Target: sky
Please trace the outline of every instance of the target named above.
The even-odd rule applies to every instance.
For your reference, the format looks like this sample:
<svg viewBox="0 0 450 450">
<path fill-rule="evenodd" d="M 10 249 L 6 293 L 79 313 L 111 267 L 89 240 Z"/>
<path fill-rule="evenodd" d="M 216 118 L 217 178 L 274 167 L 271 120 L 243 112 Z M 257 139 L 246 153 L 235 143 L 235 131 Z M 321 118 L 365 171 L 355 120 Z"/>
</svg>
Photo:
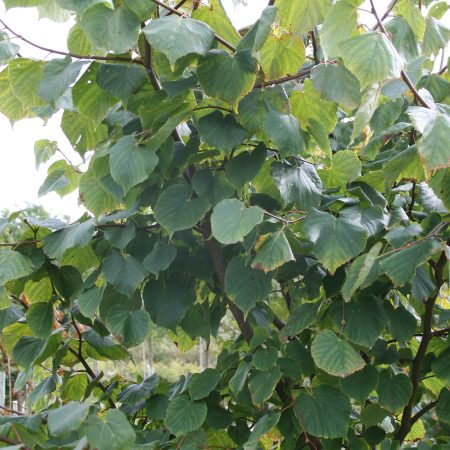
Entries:
<svg viewBox="0 0 450 450">
<path fill-rule="evenodd" d="M 79 156 L 72 148 L 59 126 L 61 114 L 57 114 L 46 123 L 39 119 L 28 119 L 17 122 L 12 127 L 8 120 L 0 114 L 0 211 L 4 209 L 15 210 L 21 209 L 30 204 L 41 204 L 53 217 L 69 216 L 73 221 L 85 211 L 78 204 L 78 194 L 75 192 L 61 199 L 56 193 L 50 193 L 38 199 L 37 193 L 46 176 L 48 166 L 56 159 L 62 159 L 58 153 L 48 164 L 44 165 L 37 172 L 34 163 L 34 141 L 41 139 L 55 140 L 60 148 L 73 164 L 78 164 L 82 161 Z M 67 22 L 60 24 L 44 19 L 39 19 L 36 8 L 15 8 L 6 12 L 2 0 L 0 0 L 0 17 L 16 32 L 41 45 L 58 50 L 66 51 L 66 37 L 71 24 Z M 246 6 L 240 4 L 234 5 L 233 0 L 223 0 L 224 7 L 236 27 L 241 28 L 256 21 L 268 0 L 246 0 Z M 48 59 L 53 56 L 20 42 L 22 56 Z M 389 0 L 376 0 L 376 7 L 381 13 L 385 10 Z M 363 14 L 362 20 L 366 23 L 372 19 L 371 14 Z"/>
</svg>

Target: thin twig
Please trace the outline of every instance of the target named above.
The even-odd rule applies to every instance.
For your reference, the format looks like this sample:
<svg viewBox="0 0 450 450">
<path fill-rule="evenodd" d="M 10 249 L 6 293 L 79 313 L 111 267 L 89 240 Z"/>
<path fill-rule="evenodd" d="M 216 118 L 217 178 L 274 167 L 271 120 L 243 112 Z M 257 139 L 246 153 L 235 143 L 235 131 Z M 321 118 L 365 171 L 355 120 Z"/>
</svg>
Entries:
<svg viewBox="0 0 450 450">
<path fill-rule="evenodd" d="M 381 18 L 381 23 L 388 17 L 394 7 L 397 2 L 397 0 L 393 0 L 386 11 Z M 380 23 L 378 20 L 377 22 L 373 28 L 374 32 L 380 25 Z"/>
<path fill-rule="evenodd" d="M 158 0 L 151 0 L 158 5 L 174 14 L 175 14 L 181 17 L 185 17 L 185 15 L 176 9 L 169 6 L 165 4 Z M 233 52 L 235 52 L 235 47 L 227 41 L 221 37 L 216 34 L 215 33 L 214 37 L 216 41 L 217 41 L 226 47 Z M 193 9 L 196 10 L 195 6 Z"/>
<path fill-rule="evenodd" d="M 31 450 L 27 447 L 26 447 L 20 442 L 14 440 L 2 435 L 0 435 L 0 441 L 11 445 L 21 445 L 22 450 Z"/>
<path fill-rule="evenodd" d="M 175 10 L 177 10 L 183 6 L 188 0 L 180 0 L 174 7 Z M 175 14 L 173 12 L 169 12 L 167 15 Z"/>
<path fill-rule="evenodd" d="M 407 74 L 404 70 L 401 70 L 401 77 L 408 87 L 413 94 L 418 103 L 422 104 L 425 108 L 432 109 L 430 105 L 423 98 L 419 93 Z M 389 38 L 391 38 L 385 27 L 382 20 L 378 15 L 373 0 L 370 1 L 372 12 L 376 19 L 381 31 Z"/>
<path fill-rule="evenodd" d="M 444 74 L 448 67 L 448 65 L 445 65 L 438 73 L 438 75 L 440 75 Z"/>
<path fill-rule="evenodd" d="M 273 214 L 265 210 L 264 209 L 264 214 L 265 214 L 272 218 L 282 222 L 287 225 L 296 223 L 297 222 L 304 219 L 307 216 L 305 215 L 304 215 L 298 218 L 292 220 L 281 217 Z"/>
<path fill-rule="evenodd" d="M 9 408 L 5 406 L 0 405 L 0 409 L 10 413 L 15 414 L 20 416 L 24 416 L 25 414 L 21 412 L 11 408 Z"/>
<path fill-rule="evenodd" d="M 16 32 L 7 25 L 4 21 L 0 19 L 0 23 L 12 34 L 19 39 L 34 47 L 39 49 L 50 53 L 57 54 L 65 56 L 69 56 L 76 59 L 96 60 L 103 61 L 110 61 L 117 62 L 119 61 L 133 63 L 143 65 L 143 61 L 135 59 L 122 57 L 87 55 L 82 55 L 74 53 L 57 50 L 42 46 L 33 42 Z"/>
</svg>

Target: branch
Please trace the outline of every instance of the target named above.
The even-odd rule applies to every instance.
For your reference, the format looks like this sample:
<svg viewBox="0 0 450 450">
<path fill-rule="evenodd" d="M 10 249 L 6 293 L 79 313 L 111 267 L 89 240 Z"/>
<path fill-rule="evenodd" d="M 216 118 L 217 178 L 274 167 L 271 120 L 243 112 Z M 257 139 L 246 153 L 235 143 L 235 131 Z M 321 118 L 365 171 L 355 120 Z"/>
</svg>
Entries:
<svg viewBox="0 0 450 450">
<path fill-rule="evenodd" d="M 438 75 L 440 75 L 444 74 L 448 67 L 448 65 L 445 65 L 438 73 Z"/>
<path fill-rule="evenodd" d="M 432 109 L 431 107 L 423 98 L 419 93 L 414 85 L 404 70 L 401 70 L 401 77 L 408 87 L 413 94 L 417 102 L 421 104 L 428 109 Z M 372 12 L 375 17 L 380 28 L 383 34 L 385 34 L 390 40 L 390 36 L 383 24 L 383 22 L 380 18 L 375 8 L 374 1 L 370 0 Z"/>
<path fill-rule="evenodd" d="M 177 15 L 183 18 L 185 15 L 176 9 L 169 6 L 163 3 L 159 0 L 152 0 L 153 2 L 172 13 Z M 235 47 L 227 41 L 221 37 L 216 34 L 215 33 L 214 37 L 216 41 L 217 41 L 226 47 L 233 52 L 235 52 Z M 194 5 L 193 10 L 198 9 L 194 6 L 197 4 L 198 6 L 198 3 L 194 3 Z"/>
<path fill-rule="evenodd" d="M 4 21 L 0 19 L 0 22 L 4 27 L 6 29 L 17 38 L 30 45 L 43 51 L 50 53 L 57 54 L 65 56 L 69 56 L 76 59 L 96 60 L 103 61 L 111 61 L 115 62 L 119 61 L 138 64 L 143 66 L 143 61 L 130 58 L 121 57 L 88 55 L 83 55 L 67 52 L 56 50 L 46 47 L 40 45 L 33 42 L 11 29 Z"/>
<path fill-rule="evenodd" d="M 145 38 L 144 49 L 144 67 L 146 68 L 150 82 L 152 86 L 155 91 L 161 91 L 162 87 L 157 77 L 153 67 L 152 56 L 152 49 L 150 43 Z"/>
<path fill-rule="evenodd" d="M 403 409 L 401 425 L 394 438 L 402 443 L 406 436 L 409 432 L 412 426 L 412 411 L 416 397 L 420 382 L 420 374 L 429 344 L 433 336 L 432 327 L 434 305 L 439 294 L 439 290 L 444 282 L 443 275 L 444 267 L 447 261 L 445 252 L 442 252 L 440 257 L 435 266 L 435 277 L 437 284 L 436 292 L 433 297 L 429 298 L 425 304 L 425 312 L 422 319 L 423 329 L 422 336 L 418 350 L 412 364 L 411 373 L 412 393 L 408 403 Z"/>
<path fill-rule="evenodd" d="M 438 400 L 435 400 L 424 407 L 414 415 L 411 419 L 410 423 L 411 427 L 415 423 L 426 413 L 430 410 L 435 407 L 438 402 Z"/>
<path fill-rule="evenodd" d="M 221 247 L 217 240 L 211 236 L 211 226 L 209 221 L 200 227 L 205 243 L 206 247 L 209 253 L 219 280 L 219 283 L 225 299 L 235 319 L 244 338 L 248 342 L 253 338 L 253 330 L 251 326 L 244 316 L 242 312 L 228 297 L 225 292 L 225 265 Z"/>
<path fill-rule="evenodd" d="M 175 10 L 177 10 L 183 6 L 187 1 L 188 0 L 180 0 L 174 7 Z M 170 12 L 166 15 L 170 15 L 174 13 L 173 12 Z"/>
<path fill-rule="evenodd" d="M 394 7 L 397 2 L 397 0 L 393 0 L 386 11 L 381 18 L 381 23 L 386 19 Z M 380 21 L 377 20 L 377 22 L 373 29 L 374 32 L 380 25 Z"/>
<path fill-rule="evenodd" d="M 4 406 L 0 405 L 0 409 L 13 414 L 21 416 L 24 416 L 25 414 L 21 412 Z"/>
<path fill-rule="evenodd" d="M 263 88 L 268 86 L 277 85 L 285 82 L 303 78 L 304 77 L 308 76 L 312 70 L 312 69 L 317 66 L 313 66 L 309 68 L 301 71 L 294 75 L 291 75 L 277 79 L 266 81 L 254 86 L 254 89 Z"/>
<path fill-rule="evenodd" d="M 78 329 L 75 325 L 77 331 L 79 335 L 79 348 L 78 352 L 73 349 L 69 346 L 68 349 L 74 356 L 76 356 L 79 361 L 85 369 L 87 374 L 94 380 L 97 378 L 94 372 L 82 354 L 81 351 L 82 346 L 81 335 Z M 108 391 L 101 381 L 97 380 L 96 383 L 100 389 L 104 392 Z M 108 398 L 108 402 L 111 408 L 116 408 L 114 401 L 110 398 Z"/>
<path fill-rule="evenodd" d="M 0 441 L 6 443 L 10 445 L 21 445 L 22 450 L 30 450 L 29 448 L 24 446 L 22 443 L 11 439 L 5 436 L 1 435 L 0 436 Z"/>
</svg>

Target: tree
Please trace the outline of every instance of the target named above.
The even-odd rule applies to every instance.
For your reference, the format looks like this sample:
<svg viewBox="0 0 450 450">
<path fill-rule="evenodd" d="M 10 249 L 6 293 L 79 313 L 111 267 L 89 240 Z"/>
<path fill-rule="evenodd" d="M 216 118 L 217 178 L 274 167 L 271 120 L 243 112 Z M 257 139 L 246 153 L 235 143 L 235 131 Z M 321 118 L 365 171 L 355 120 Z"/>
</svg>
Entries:
<svg viewBox="0 0 450 450">
<path fill-rule="evenodd" d="M 8 306 L 1 311 L 2 345 L 23 368 L 17 387 L 31 377 L 41 380 L 29 398 L 27 416 L 3 417 L 0 441 L 23 448 L 183 448 L 384 449 L 409 448 L 420 440 L 420 448 L 446 449 L 450 438 L 448 258 L 450 193 L 449 110 L 449 76 L 446 68 L 433 72 L 433 62 L 448 42 L 450 32 L 439 20 L 448 9 L 446 2 L 395 0 L 384 14 L 370 1 L 375 27 L 358 26 L 359 0 L 276 0 L 263 11 L 260 19 L 241 37 L 226 16 L 219 1 L 178 3 L 174 8 L 159 0 L 124 0 L 112 2 L 57 0 L 5 0 L 6 6 L 38 6 L 41 15 L 71 14 L 76 20 L 68 36 L 68 53 L 45 49 L 57 57 L 43 61 L 20 58 L 15 33 L 4 21 L 0 51 L 6 67 L 0 74 L 0 111 L 13 122 L 28 117 L 48 118 L 62 108 L 61 127 L 75 149 L 90 163 L 83 174 L 62 159 L 51 165 L 45 186 L 63 194 L 76 188 L 89 213 L 66 227 L 50 221 L 34 222 L 35 236 L 4 245 L 0 253 L 0 279 Z M 153 323 L 171 330 L 176 340 L 216 337 L 225 311 L 231 311 L 241 336 L 224 344 L 215 367 L 170 384 L 156 375 L 133 382 L 94 372 L 91 361 L 128 359 L 128 349 L 144 341 Z M 44 159 L 54 154 L 54 145 L 39 143 Z M 26 297 L 29 307 L 16 302 Z"/>
</svg>

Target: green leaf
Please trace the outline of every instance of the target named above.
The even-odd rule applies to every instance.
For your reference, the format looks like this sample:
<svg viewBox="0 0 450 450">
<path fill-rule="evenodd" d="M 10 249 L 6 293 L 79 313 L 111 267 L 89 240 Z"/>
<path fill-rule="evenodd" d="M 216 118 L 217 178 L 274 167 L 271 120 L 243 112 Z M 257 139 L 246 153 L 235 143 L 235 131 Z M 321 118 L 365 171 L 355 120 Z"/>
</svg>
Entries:
<svg viewBox="0 0 450 450">
<path fill-rule="evenodd" d="M 229 388 L 232 393 L 236 396 L 241 392 L 244 387 L 249 372 L 252 366 L 249 362 L 242 361 L 239 365 L 234 374 L 229 381 Z"/>
<path fill-rule="evenodd" d="M 450 156 L 446 144 L 447 138 L 450 132 L 450 119 L 447 115 L 434 110 L 420 107 L 409 107 L 408 112 L 414 126 L 422 135 L 417 143 L 418 151 L 427 173 L 439 168 L 450 167 Z"/>
<path fill-rule="evenodd" d="M 98 86 L 114 97 L 126 100 L 137 91 L 147 78 L 147 74 L 143 68 L 135 64 L 102 64 L 98 70 L 96 79 Z"/>
<path fill-rule="evenodd" d="M 208 169 L 202 169 L 197 171 L 196 171 L 192 180 L 192 185 L 197 194 L 201 197 L 206 198 L 211 205 L 214 206 L 221 201 L 232 196 L 234 190 L 228 183 L 223 173 L 216 171 L 214 172 Z"/>
<path fill-rule="evenodd" d="M 56 141 L 50 141 L 46 139 L 42 139 L 35 142 L 34 146 L 35 162 L 36 170 L 38 170 L 41 164 L 45 163 L 55 154 L 58 149 Z"/>
<path fill-rule="evenodd" d="M 110 108 L 116 104 L 117 100 L 107 92 L 100 88 L 96 81 L 98 72 L 101 65 L 97 63 L 91 63 L 91 64 L 74 86 L 73 85 L 72 91 L 73 101 L 79 113 L 81 114 L 93 122 L 94 131 L 98 127 L 107 114 Z"/>
<path fill-rule="evenodd" d="M 306 238 L 315 244 L 314 249 L 314 253 L 322 264 L 332 273 L 343 264 L 363 251 L 367 240 L 367 232 L 365 228 L 349 220 L 342 218 L 334 218 L 331 214 L 319 211 L 313 208 L 311 209 L 303 223 L 303 228 Z"/>
<path fill-rule="evenodd" d="M 315 363 L 319 368 L 332 375 L 341 377 L 345 377 L 363 368 L 365 364 L 364 361 L 355 349 L 348 343 L 338 338 L 335 333 L 330 330 L 324 330 L 319 333 L 314 340 L 311 347 L 311 352 Z"/>
<path fill-rule="evenodd" d="M 48 338 L 53 331 L 54 317 L 53 310 L 53 306 L 51 302 L 44 303 L 40 302 L 39 303 L 35 303 L 30 306 L 26 313 L 27 324 L 32 332 L 34 336 L 42 338 Z"/>
<path fill-rule="evenodd" d="M 56 59 L 52 60 L 45 66 L 44 75 L 40 84 L 37 89 L 37 93 L 41 98 L 50 103 L 55 102 L 60 97 L 61 97 L 71 84 L 75 82 L 85 62 L 81 61 L 72 62 L 70 56 L 63 59 Z"/>
<path fill-rule="evenodd" d="M 388 40 L 386 36 L 377 32 L 368 32 L 351 38 L 345 41 L 340 44 L 341 55 L 347 68 L 357 77 L 361 84 L 361 88 L 364 89 L 373 83 L 382 82 L 392 78 L 399 78 L 402 67 L 401 59 L 392 43 Z"/>
<path fill-rule="evenodd" d="M 92 46 L 84 31 L 77 22 L 69 31 L 67 39 L 67 47 L 70 52 L 74 54 L 87 55 L 92 53 Z"/>
<path fill-rule="evenodd" d="M 174 276 L 165 281 L 159 280 L 150 282 L 146 284 L 143 294 L 145 304 L 145 308 L 149 313 L 153 322 L 158 325 L 166 328 L 175 329 L 177 325 L 181 322 L 190 306 L 194 303 L 195 297 L 190 287 L 182 277 Z"/>
<path fill-rule="evenodd" d="M 352 342 L 358 345 L 369 347 L 373 345 L 382 332 L 387 322 L 387 318 L 381 302 L 375 297 L 362 297 L 347 304 L 340 306 L 336 305 L 333 318 L 336 325 L 341 328 L 342 333 Z M 360 320 L 362 316 L 365 320 Z M 343 319 L 346 323 L 341 323 Z"/>
<path fill-rule="evenodd" d="M 7 249 L 0 249 L 0 285 L 4 285 L 8 281 L 24 277 L 32 273 L 34 268 L 32 261 L 25 256 L 20 253 L 20 252 Z"/>
<path fill-rule="evenodd" d="M 95 229 L 94 222 L 91 218 L 81 223 L 75 223 L 53 233 L 47 236 L 43 239 L 44 245 L 44 252 L 51 258 L 61 260 L 64 254 L 69 248 L 78 247 L 83 247 L 87 245 L 93 237 Z"/>
<path fill-rule="evenodd" d="M 350 421 L 350 416 L 352 409 L 349 399 L 337 389 L 323 384 L 310 393 L 302 391 L 295 401 L 298 408 L 302 415 L 302 420 L 307 431 L 313 435 L 318 437 L 331 438 L 339 438 L 346 437 Z"/>
<path fill-rule="evenodd" d="M 144 35 L 150 44 L 158 51 L 162 53 L 168 58 L 173 69 L 177 60 L 184 56 L 192 54 L 201 55 L 205 55 L 210 48 L 214 39 L 214 32 L 206 23 L 196 20 L 188 18 L 182 18 L 174 16 L 170 16 L 152 20 L 143 30 Z M 167 30 L 170 30 L 170 39 L 167 39 Z"/>
<path fill-rule="evenodd" d="M 243 240 L 246 235 L 250 233 L 255 226 L 262 222 L 263 218 L 263 210 L 256 206 L 246 207 L 244 203 L 236 199 L 225 199 L 216 205 L 211 216 L 212 235 L 220 242 L 224 244 L 233 244 Z"/>
<path fill-rule="evenodd" d="M 140 20 L 133 12 L 126 8 L 121 6 L 113 9 L 103 4 L 97 4 L 86 10 L 82 16 L 79 23 L 93 47 L 106 51 L 112 51 L 116 53 L 123 53 L 134 47 L 137 42 L 140 28 Z"/>
<path fill-rule="evenodd" d="M 281 377 L 282 373 L 278 367 L 268 371 L 263 372 L 257 371 L 253 373 L 249 380 L 248 385 L 253 403 L 257 406 L 260 406 L 273 395 L 276 386 Z"/>
<path fill-rule="evenodd" d="M 266 159 L 267 149 L 264 144 L 260 143 L 252 152 L 242 152 L 232 158 L 225 166 L 225 173 L 226 177 L 232 186 L 239 190 L 243 187 L 246 182 L 250 182 L 259 172 Z"/>
<path fill-rule="evenodd" d="M 101 142 L 107 138 L 108 134 L 108 129 L 106 125 L 97 123 L 89 117 L 69 110 L 65 110 L 61 122 L 61 127 L 64 133 L 76 151 L 82 156 L 89 150 L 93 149 Z"/>
<path fill-rule="evenodd" d="M 117 400 L 123 403 L 131 404 L 133 405 L 143 400 L 147 400 L 156 389 L 158 385 L 158 376 L 154 374 L 148 378 L 144 379 L 141 383 L 137 384 L 132 384 L 128 386 L 117 396 Z"/>
<path fill-rule="evenodd" d="M 437 402 L 436 409 L 436 413 L 440 420 L 444 421 L 448 424 L 450 424 L 450 391 L 447 389 L 443 389 L 439 397 L 438 404 Z"/>
<path fill-rule="evenodd" d="M 143 262 L 145 269 L 152 273 L 156 276 L 158 276 L 159 272 L 167 269 L 171 264 L 174 260 L 177 254 L 177 247 L 170 243 L 169 242 L 165 243 L 162 241 L 158 241 L 153 248 L 151 252 L 145 258 Z"/>
<path fill-rule="evenodd" d="M 306 129 L 314 124 L 314 121 L 323 125 L 326 134 L 325 139 L 328 139 L 328 134 L 332 132 L 337 123 L 337 103 L 323 99 L 310 80 L 305 80 L 303 91 L 294 91 L 290 97 L 292 114 L 296 117 L 303 129 Z"/>
<path fill-rule="evenodd" d="M 254 268 L 267 272 L 272 271 L 289 261 L 295 260 L 294 256 L 288 241 L 283 231 L 277 231 L 267 236 L 263 242 L 258 247 L 256 256 L 251 265 Z"/>
<path fill-rule="evenodd" d="M 279 16 L 281 19 L 281 24 L 285 27 L 294 31 L 300 34 L 303 34 L 314 29 L 315 26 L 321 23 L 332 4 L 332 0 L 303 0 L 298 4 L 289 0 L 279 0 L 276 4 L 279 11 Z"/>
<path fill-rule="evenodd" d="M 305 163 L 295 166 L 286 163 L 274 162 L 271 167 L 272 176 L 280 192 L 282 198 L 286 205 L 294 205 L 301 210 L 306 211 L 313 207 L 315 208 L 319 207 L 321 200 L 322 183 L 313 165 Z"/>
<path fill-rule="evenodd" d="M 302 154 L 305 148 L 305 142 L 298 121 L 293 115 L 280 113 L 274 109 L 270 109 L 263 121 L 263 130 L 283 157 Z"/>
<path fill-rule="evenodd" d="M 394 338 L 402 342 L 406 342 L 413 336 L 416 331 L 417 325 L 417 321 L 414 315 L 409 312 L 401 305 L 394 309 L 390 304 L 385 304 L 385 309 L 387 314 L 388 322 L 388 326 L 390 331 Z"/>
<path fill-rule="evenodd" d="M 109 409 L 103 417 L 95 415 L 90 415 L 87 420 L 86 435 L 88 441 L 91 446 L 100 450 L 118 450 L 132 447 L 135 441 L 136 437 L 135 431 L 128 421 L 124 413 L 118 409 Z"/>
<path fill-rule="evenodd" d="M 412 386 L 410 378 L 404 373 L 395 374 L 391 369 L 385 369 L 380 372 L 377 390 L 380 405 L 384 408 L 392 412 L 397 413 L 408 403 L 412 393 Z"/>
<path fill-rule="evenodd" d="M 278 348 L 270 346 L 267 349 L 263 348 L 258 349 L 254 354 L 252 360 L 254 366 L 257 370 L 262 371 L 270 371 L 275 365 L 277 361 L 278 357 Z"/>
<path fill-rule="evenodd" d="M 55 290 L 56 290 L 59 295 L 68 300 L 71 300 L 75 295 L 79 294 L 81 288 L 83 283 L 81 275 L 74 267 L 70 266 L 61 266 L 59 269 L 54 266 L 50 266 L 48 269 L 51 281 Z"/>
<path fill-rule="evenodd" d="M 123 188 L 125 196 L 131 188 L 145 181 L 157 166 L 159 159 L 155 152 L 137 144 L 133 136 L 123 136 L 111 149 L 110 161 L 111 175 L 113 179 Z"/>
<path fill-rule="evenodd" d="M 256 423 L 253 429 L 249 439 L 246 443 L 244 447 L 245 448 L 251 444 L 256 444 L 262 436 L 268 433 L 276 426 L 280 419 L 281 413 L 271 412 L 262 416 Z"/>
<path fill-rule="evenodd" d="M 210 145 L 228 153 L 233 149 L 241 144 L 247 135 L 247 131 L 236 122 L 236 120 L 232 114 L 223 115 L 220 111 L 217 110 L 212 113 L 202 117 L 198 122 L 198 131 L 201 137 Z"/>
<path fill-rule="evenodd" d="M 65 379 L 61 388 L 61 398 L 64 402 L 71 401 L 81 401 L 84 397 L 89 384 L 89 376 L 85 373 L 81 373 L 79 374 L 75 374 Z"/>
<path fill-rule="evenodd" d="M 165 421 L 165 425 L 171 432 L 177 436 L 184 435 L 192 431 L 199 429 L 205 420 L 207 413 L 207 405 L 203 402 L 197 402 L 191 403 L 186 396 L 180 396 L 171 401 L 168 406 Z"/>
<path fill-rule="evenodd" d="M 368 88 L 362 98 L 362 102 L 355 115 L 352 134 L 350 139 L 354 140 L 360 137 L 365 128 L 369 123 L 374 115 L 378 102 L 381 92 L 380 86 L 375 83 Z"/>
<path fill-rule="evenodd" d="M 386 28 L 390 35 L 393 43 L 401 57 L 408 63 L 410 63 L 420 57 L 420 47 L 416 37 L 413 31 L 406 21 L 401 17 L 394 17 L 386 24 Z"/>
<path fill-rule="evenodd" d="M 365 402 L 372 392 L 378 386 L 378 371 L 373 365 L 367 365 L 361 370 L 356 372 L 345 378 L 341 379 L 340 386 L 343 393 L 349 397 L 361 403 Z"/>
<path fill-rule="evenodd" d="M 363 1 L 361 0 L 341 0 L 333 4 L 328 11 L 320 31 L 321 46 L 326 56 L 325 59 L 329 59 L 335 57 L 340 56 L 340 51 L 339 44 L 343 41 L 351 37 L 352 33 L 358 28 L 357 18 L 358 20 L 357 9 Z"/>
<path fill-rule="evenodd" d="M 260 270 L 254 269 L 247 265 L 244 258 L 236 257 L 229 262 L 226 268 L 225 275 L 225 291 L 232 301 L 245 313 L 249 312 L 257 302 L 265 300 L 271 292 L 271 276 L 265 273 Z"/>
<path fill-rule="evenodd" d="M 7 33 L 5 32 L 0 32 L 0 64 L 2 65 L 6 63 L 10 60 L 16 57 L 19 50 L 19 46 L 15 43 L 11 42 Z"/>
<path fill-rule="evenodd" d="M 69 403 L 55 410 L 51 410 L 48 416 L 48 424 L 49 432 L 54 436 L 60 436 L 69 434 L 70 432 L 78 430 L 88 415 L 90 404 L 88 403 L 69 402 Z"/>
<path fill-rule="evenodd" d="M 209 396 L 209 395 L 216 387 L 219 382 L 220 378 L 220 374 L 216 369 L 207 368 L 200 373 L 194 374 L 189 384 L 189 393 L 190 397 L 193 401 L 202 399 Z"/>
<path fill-rule="evenodd" d="M 197 69 L 197 74 L 199 81 L 205 92 L 208 96 L 218 98 L 226 101 L 233 106 L 248 93 L 250 92 L 256 79 L 256 74 L 257 66 L 256 61 L 248 50 L 239 51 L 232 55 L 225 51 L 217 50 L 210 50 L 204 57 L 200 58 Z M 223 74 L 227 74 L 226 78 Z"/>
<path fill-rule="evenodd" d="M 377 258 L 382 247 L 382 243 L 376 243 L 370 250 L 369 252 L 358 257 L 346 269 L 346 277 L 341 290 L 344 300 L 349 301 L 357 290 L 370 285 L 379 275 L 381 270 Z"/>
<path fill-rule="evenodd" d="M 116 343 L 108 336 L 103 337 L 91 329 L 92 330 L 85 331 L 82 335 L 85 341 L 97 351 L 100 355 L 112 360 L 121 360 L 127 358 L 129 355 L 127 351 L 123 347 Z"/>
<path fill-rule="evenodd" d="M 233 45 L 236 45 L 240 39 L 240 35 L 230 20 L 220 0 L 210 0 L 207 5 L 202 3 L 196 10 L 192 12 L 192 18 L 209 25 L 215 32 L 215 33 L 223 38 Z"/>
<path fill-rule="evenodd" d="M 303 303 L 293 309 L 288 318 L 286 324 L 281 331 L 281 336 L 284 337 L 294 336 L 298 334 L 306 328 L 310 326 L 313 322 L 317 315 L 321 303 L 313 303 L 307 302 L 309 303 Z"/>
<path fill-rule="evenodd" d="M 48 175 L 42 186 L 39 188 L 38 195 L 42 196 L 54 191 L 62 197 L 74 191 L 78 186 L 81 174 L 78 172 L 64 160 L 60 160 L 53 163 L 47 170 Z"/>
<path fill-rule="evenodd" d="M 450 351 L 446 350 L 439 355 L 432 363 L 431 367 L 436 376 L 441 379 L 446 381 L 446 383 L 450 384 Z"/>
<path fill-rule="evenodd" d="M 249 50 L 254 54 L 255 54 L 262 48 L 271 31 L 272 25 L 276 18 L 277 12 L 277 8 L 272 6 L 267 6 L 262 12 L 260 17 L 248 31 L 238 44 L 236 51 Z"/>
<path fill-rule="evenodd" d="M 118 291 L 130 297 L 132 296 L 137 288 L 143 281 L 146 275 L 146 273 L 140 261 L 131 255 L 122 255 L 119 251 L 115 250 L 103 260 L 102 268 L 108 283 L 112 284 Z"/>
<path fill-rule="evenodd" d="M 80 296 L 78 300 L 80 311 L 83 315 L 89 318 L 93 318 L 100 304 L 104 290 L 104 288 L 99 288 L 95 286 L 83 292 Z"/>
<path fill-rule="evenodd" d="M 150 330 L 150 317 L 147 311 L 141 310 L 130 311 L 127 306 L 116 305 L 108 310 L 105 319 L 106 324 L 109 330 L 114 334 L 123 336 L 123 345 L 127 347 L 134 347 L 144 342 Z"/>
<path fill-rule="evenodd" d="M 394 282 L 395 286 L 402 286 L 408 282 L 412 281 L 417 268 L 419 266 L 425 262 L 436 252 L 441 249 L 440 244 L 433 238 L 427 238 L 408 247 L 392 253 L 385 257 L 381 256 L 381 260 L 380 264 L 390 278 Z"/>
<path fill-rule="evenodd" d="M 27 336 L 22 336 L 15 345 L 13 349 L 12 355 L 16 363 L 26 368 L 31 367 L 34 362 L 40 357 L 44 350 L 46 345 L 46 340 L 42 338 Z"/>
<path fill-rule="evenodd" d="M 305 48 L 301 38 L 290 33 L 286 33 L 278 37 L 272 34 L 269 36 L 261 50 L 260 62 L 266 80 L 277 79 L 292 74 L 296 73 L 305 61 Z"/>
<path fill-rule="evenodd" d="M 203 218 L 209 208 L 209 202 L 203 198 L 190 198 L 190 191 L 187 184 L 175 184 L 166 189 L 159 197 L 154 209 L 155 220 L 168 231 L 171 236 L 176 231 L 187 229 L 192 227 Z"/>
<path fill-rule="evenodd" d="M 409 25 L 416 35 L 421 42 L 424 36 L 426 24 L 425 18 L 422 13 L 417 4 L 414 3 L 413 0 L 399 0 L 394 7 L 394 11 L 397 16 L 402 16 Z"/>
<path fill-rule="evenodd" d="M 344 67 L 339 65 L 325 64 L 315 66 L 311 73 L 311 78 L 314 88 L 320 92 L 325 99 L 334 101 L 351 110 L 357 107 L 361 101 L 360 86 L 358 79 L 349 71 Z"/>
<path fill-rule="evenodd" d="M 441 49 L 446 47 L 450 38 L 450 32 L 449 28 L 439 21 L 432 17 L 428 17 L 426 20 L 426 25 L 422 48 L 423 54 L 430 55 L 437 52 Z"/>
</svg>

